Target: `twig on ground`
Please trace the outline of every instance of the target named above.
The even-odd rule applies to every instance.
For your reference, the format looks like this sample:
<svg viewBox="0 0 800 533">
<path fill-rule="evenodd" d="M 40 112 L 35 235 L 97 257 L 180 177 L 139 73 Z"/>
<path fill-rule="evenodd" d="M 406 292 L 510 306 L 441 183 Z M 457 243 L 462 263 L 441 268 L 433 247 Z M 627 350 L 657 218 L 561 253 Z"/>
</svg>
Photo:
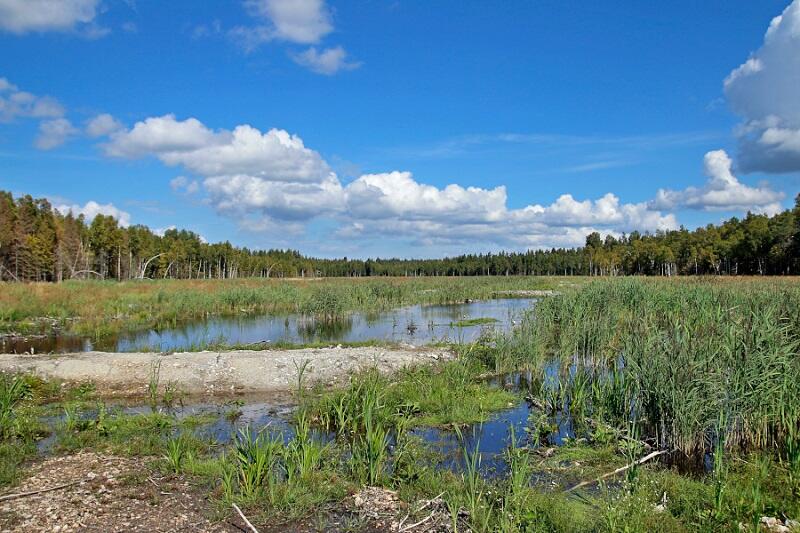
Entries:
<svg viewBox="0 0 800 533">
<path fill-rule="evenodd" d="M 241 510 L 236 504 L 232 504 L 233 507 L 237 512 L 242 519 L 252 532 L 253 533 L 259 533 L 257 529 L 250 522 Z"/>
<path fill-rule="evenodd" d="M 63 489 L 78 484 L 81 480 L 71 482 L 43 489 L 32 491 L 14 494 L 10 494 L 6 495 L 0 497 L 0 501 L 5 501 L 22 498 Z"/>
<path fill-rule="evenodd" d="M 429 516 L 422 520 L 414 524 L 412 524 L 400 530 L 400 533 L 403 533 L 411 530 L 424 524 L 434 517 L 436 513 L 431 513 Z"/>
</svg>

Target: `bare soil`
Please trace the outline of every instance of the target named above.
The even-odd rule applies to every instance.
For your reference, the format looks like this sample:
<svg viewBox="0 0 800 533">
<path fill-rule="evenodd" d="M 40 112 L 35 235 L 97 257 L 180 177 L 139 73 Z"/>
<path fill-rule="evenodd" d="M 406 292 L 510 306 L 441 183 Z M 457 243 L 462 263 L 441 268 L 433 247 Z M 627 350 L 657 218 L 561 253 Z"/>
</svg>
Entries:
<svg viewBox="0 0 800 533">
<path fill-rule="evenodd" d="M 206 496 L 179 477 L 164 477 L 147 468 L 148 459 L 119 457 L 88 452 L 82 452 L 74 455 L 48 458 L 32 465 L 28 478 L 9 491 L 10 495 L 50 489 L 67 483 L 74 483 L 64 488 L 16 498 L 0 502 L 0 530 L 11 532 L 51 531 L 56 532 L 167 532 L 188 531 L 223 532 L 242 531 L 235 517 L 229 517 L 230 521 L 217 521 Z"/>
<path fill-rule="evenodd" d="M 388 373 L 403 367 L 429 363 L 454 357 L 447 349 L 367 347 L 330 348 L 252 351 L 192 352 L 168 354 L 148 353 L 118 353 L 96 352 L 50 355 L 0 354 L 0 372 L 35 374 L 45 379 L 76 383 L 93 382 L 99 394 L 109 396 L 140 396 L 146 393 L 154 367 L 158 366 L 160 383 L 175 383 L 185 394 L 218 395 L 283 392 L 297 389 L 298 369 L 307 363 L 303 377 L 305 385 L 320 384 L 332 386 L 345 382 L 350 374 L 362 368 L 373 367 Z"/>
<path fill-rule="evenodd" d="M 93 452 L 80 452 L 73 455 L 53 457 L 38 460 L 30 466 L 27 479 L 0 494 L 0 532 L 88 532 L 179 532 L 238 533 L 250 531 L 240 516 L 231 509 L 220 509 L 213 504 L 205 491 L 182 476 L 165 475 L 153 467 L 153 457 L 123 457 Z M 401 501 L 395 492 L 378 487 L 364 487 L 356 494 L 320 510 L 320 514 L 289 523 L 276 522 L 271 524 L 249 517 L 261 533 L 297 533 L 358 531 L 362 533 L 394 532 L 423 533 L 452 533 L 450 514 L 441 498 L 409 505 Z M 470 531 L 463 523 L 461 531 Z"/>
</svg>

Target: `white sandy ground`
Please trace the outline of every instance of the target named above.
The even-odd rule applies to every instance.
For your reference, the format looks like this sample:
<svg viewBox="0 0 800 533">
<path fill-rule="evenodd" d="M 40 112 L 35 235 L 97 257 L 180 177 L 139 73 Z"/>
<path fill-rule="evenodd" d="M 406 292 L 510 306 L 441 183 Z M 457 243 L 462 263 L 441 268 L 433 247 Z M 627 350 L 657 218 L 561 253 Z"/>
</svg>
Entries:
<svg viewBox="0 0 800 533">
<path fill-rule="evenodd" d="M 73 383 L 93 382 L 100 394 L 127 396 L 145 395 L 154 366 L 160 363 L 159 380 L 162 385 L 172 382 L 183 392 L 189 394 L 236 394 L 290 391 L 297 388 L 298 368 L 308 361 L 303 381 L 307 385 L 320 383 L 331 386 L 345 382 L 350 374 L 360 369 L 376 366 L 381 372 L 390 372 L 406 366 L 429 364 L 433 361 L 452 358 L 452 353 L 446 349 L 369 347 L 330 347 L 332 348 L 253 351 L 193 352 L 169 354 L 147 353 L 118 353 L 94 352 L 48 355 L 0 354 L 0 372 L 15 373 L 31 373 L 46 379 L 53 379 Z"/>
</svg>

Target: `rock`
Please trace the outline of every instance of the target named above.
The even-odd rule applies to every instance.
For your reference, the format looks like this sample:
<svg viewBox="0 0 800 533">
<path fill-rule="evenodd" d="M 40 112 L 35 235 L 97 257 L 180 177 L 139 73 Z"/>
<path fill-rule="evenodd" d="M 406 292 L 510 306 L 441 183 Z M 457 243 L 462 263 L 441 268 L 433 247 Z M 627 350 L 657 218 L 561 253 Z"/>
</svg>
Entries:
<svg viewBox="0 0 800 533">
<path fill-rule="evenodd" d="M 797 522 L 788 519 L 785 525 L 780 519 L 773 517 L 767 517 L 765 516 L 761 518 L 760 522 L 765 530 L 772 533 L 790 533 L 794 527 L 788 525 L 793 522 L 795 523 Z"/>
</svg>

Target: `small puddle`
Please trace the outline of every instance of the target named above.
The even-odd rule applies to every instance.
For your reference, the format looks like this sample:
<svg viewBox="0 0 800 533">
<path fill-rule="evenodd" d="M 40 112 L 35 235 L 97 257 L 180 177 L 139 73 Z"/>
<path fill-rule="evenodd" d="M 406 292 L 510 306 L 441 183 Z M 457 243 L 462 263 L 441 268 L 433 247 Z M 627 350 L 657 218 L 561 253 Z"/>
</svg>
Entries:
<svg viewBox="0 0 800 533">
<path fill-rule="evenodd" d="M 421 345 L 433 342 L 470 342 L 475 340 L 486 330 L 507 331 L 519 322 L 523 313 L 534 305 L 536 298 L 500 298 L 449 305 L 416 305 L 378 313 L 353 313 L 346 319 L 332 322 L 316 320 L 306 315 L 296 314 L 243 317 L 215 317 L 169 329 L 144 331 L 97 341 L 84 337 L 66 335 L 19 337 L 0 337 L 0 353 L 23 353 L 32 350 L 37 353 L 56 353 L 90 351 L 129 352 L 142 350 L 153 351 L 180 351 L 216 344 L 241 345 L 268 345 L 272 343 L 323 343 L 381 341 Z M 468 320 L 487 319 L 485 324 L 469 324 Z"/>
</svg>

